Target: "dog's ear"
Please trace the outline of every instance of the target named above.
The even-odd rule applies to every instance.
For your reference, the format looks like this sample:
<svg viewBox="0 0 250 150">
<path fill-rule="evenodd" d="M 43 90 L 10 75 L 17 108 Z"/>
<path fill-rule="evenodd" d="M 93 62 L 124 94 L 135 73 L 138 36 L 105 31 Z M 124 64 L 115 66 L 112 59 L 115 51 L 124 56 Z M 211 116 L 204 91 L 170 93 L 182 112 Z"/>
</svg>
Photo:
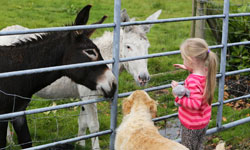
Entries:
<svg viewBox="0 0 250 150">
<path fill-rule="evenodd" d="M 155 100 L 151 99 L 148 103 L 148 104 L 152 118 L 155 118 L 157 115 L 157 102 Z"/>
<path fill-rule="evenodd" d="M 129 98 L 125 98 L 123 101 L 122 107 L 123 115 L 126 115 L 130 113 L 132 105 L 133 101 L 132 103 L 131 97 L 127 97 Z"/>
</svg>

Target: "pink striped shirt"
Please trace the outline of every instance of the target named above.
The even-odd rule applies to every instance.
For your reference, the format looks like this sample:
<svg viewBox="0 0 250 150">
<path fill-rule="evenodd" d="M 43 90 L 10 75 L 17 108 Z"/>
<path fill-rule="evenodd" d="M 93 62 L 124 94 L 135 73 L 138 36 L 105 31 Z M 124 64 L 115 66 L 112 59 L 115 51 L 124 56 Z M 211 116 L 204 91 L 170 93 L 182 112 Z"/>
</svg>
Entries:
<svg viewBox="0 0 250 150">
<path fill-rule="evenodd" d="M 178 111 L 179 115 L 178 115 L 181 122 L 186 128 L 191 129 L 201 129 L 207 126 L 209 122 L 211 115 L 211 106 L 207 103 L 206 103 L 204 97 L 203 99 L 204 88 L 205 90 L 206 77 L 204 76 L 194 74 L 190 74 L 185 81 L 184 86 L 190 91 L 190 95 L 189 97 L 183 96 L 180 100 L 177 96 L 175 100 L 180 106 Z"/>
</svg>

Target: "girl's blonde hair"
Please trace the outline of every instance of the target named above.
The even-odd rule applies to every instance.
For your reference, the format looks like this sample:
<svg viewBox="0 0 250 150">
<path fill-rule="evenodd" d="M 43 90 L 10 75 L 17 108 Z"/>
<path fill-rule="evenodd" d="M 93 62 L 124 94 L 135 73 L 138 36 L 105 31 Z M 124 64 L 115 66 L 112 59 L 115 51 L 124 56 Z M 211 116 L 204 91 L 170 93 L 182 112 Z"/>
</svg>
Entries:
<svg viewBox="0 0 250 150">
<path fill-rule="evenodd" d="M 204 63 L 207 67 L 207 75 L 206 82 L 205 91 L 203 95 L 205 98 L 206 102 L 210 105 L 211 105 L 214 95 L 214 91 L 216 86 L 216 82 L 217 62 L 217 57 L 215 53 L 209 50 L 208 45 L 205 40 L 198 38 L 190 38 L 185 41 L 182 44 L 180 48 L 181 52 L 181 55 L 186 59 L 190 61 L 191 58 L 195 58 L 196 60 L 204 62 Z"/>
</svg>

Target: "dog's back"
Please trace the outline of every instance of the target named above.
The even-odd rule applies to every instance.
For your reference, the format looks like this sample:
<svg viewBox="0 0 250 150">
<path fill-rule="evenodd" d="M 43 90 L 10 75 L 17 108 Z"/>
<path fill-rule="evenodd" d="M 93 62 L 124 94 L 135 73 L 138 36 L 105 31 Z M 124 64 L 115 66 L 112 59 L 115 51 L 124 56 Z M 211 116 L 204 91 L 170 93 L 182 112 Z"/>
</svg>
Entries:
<svg viewBox="0 0 250 150">
<path fill-rule="evenodd" d="M 138 131 L 137 133 L 135 132 L 133 136 L 132 135 L 129 141 L 128 140 L 128 145 L 131 145 L 130 150 L 188 150 L 186 147 L 174 141 L 168 139 L 160 135 L 156 127 L 152 128 L 144 128 Z"/>
</svg>

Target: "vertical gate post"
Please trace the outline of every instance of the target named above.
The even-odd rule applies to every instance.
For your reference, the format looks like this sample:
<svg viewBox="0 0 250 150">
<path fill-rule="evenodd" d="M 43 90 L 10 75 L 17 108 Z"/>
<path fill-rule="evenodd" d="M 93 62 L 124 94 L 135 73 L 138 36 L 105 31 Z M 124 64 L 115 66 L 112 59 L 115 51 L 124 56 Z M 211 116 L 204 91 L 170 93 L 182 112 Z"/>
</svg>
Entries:
<svg viewBox="0 0 250 150">
<path fill-rule="evenodd" d="M 192 0 L 192 16 L 196 16 L 197 2 L 196 0 Z M 196 27 L 195 23 L 196 25 L 196 20 L 193 20 L 191 24 L 191 37 L 194 38 L 195 36 L 195 25 Z"/>
<path fill-rule="evenodd" d="M 205 39 L 205 20 L 199 20 L 195 21 L 195 26 L 194 37 L 198 37 L 204 39 Z M 205 6 L 206 0 L 196 0 L 196 16 L 204 16 L 205 12 Z"/>
<path fill-rule="evenodd" d="M 120 20 L 121 0 L 115 0 L 114 3 L 114 24 L 115 22 L 113 41 L 113 53 L 112 51 L 114 62 L 112 68 L 112 70 L 118 82 L 119 72 L 119 58 L 120 40 Z M 115 131 L 117 124 L 117 110 L 118 92 L 118 87 L 119 85 L 117 83 L 117 89 L 114 95 L 111 106 L 111 117 L 110 128 L 112 131 L 112 133 L 110 137 L 110 143 L 109 147 L 110 150 L 114 150 L 114 146 L 115 136 L 116 135 Z"/>
<path fill-rule="evenodd" d="M 222 127 L 222 117 L 223 109 L 224 91 L 225 78 L 226 66 L 226 62 L 227 46 L 228 34 L 229 16 L 229 9 L 230 3 L 229 5 L 229 0 L 224 0 L 224 4 L 223 13 L 225 16 L 225 17 L 223 20 L 222 37 L 222 43 L 223 47 L 221 50 L 220 70 L 220 72 L 221 76 L 222 75 L 219 79 L 219 93 L 218 102 L 221 104 L 218 106 L 217 117 L 216 124 L 219 129 Z"/>
</svg>

